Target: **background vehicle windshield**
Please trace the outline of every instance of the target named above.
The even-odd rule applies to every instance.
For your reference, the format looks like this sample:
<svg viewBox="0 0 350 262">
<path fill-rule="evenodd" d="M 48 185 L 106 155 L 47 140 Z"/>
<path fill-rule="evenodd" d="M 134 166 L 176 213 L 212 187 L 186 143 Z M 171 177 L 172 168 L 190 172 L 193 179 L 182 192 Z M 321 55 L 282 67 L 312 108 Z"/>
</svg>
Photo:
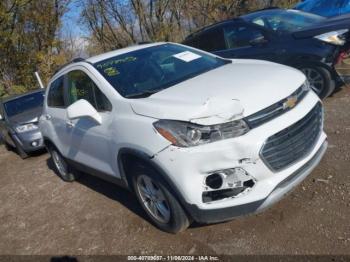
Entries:
<svg viewBox="0 0 350 262">
<path fill-rule="evenodd" d="M 318 23 L 326 19 L 321 16 L 294 10 L 269 10 L 271 11 L 266 11 L 255 13 L 249 15 L 243 16 L 243 19 L 249 22 L 251 22 L 267 28 L 276 31 L 289 32 L 293 32 L 298 31 Z"/>
<path fill-rule="evenodd" d="M 43 106 L 44 94 L 44 92 L 37 92 L 39 93 L 35 93 L 18 98 L 4 103 L 4 108 L 6 113 L 9 118 L 24 112 L 30 110 Z"/>
<path fill-rule="evenodd" d="M 106 60 L 95 63 L 94 66 L 121 95 L 128 98 L 132 98 L 145 97 L 181 82 L 223 65 L 231 61 L 214 57 L 182 46 L 171 44 L 164 44 L 147 48 L 110 58 Z"/>
</svg>

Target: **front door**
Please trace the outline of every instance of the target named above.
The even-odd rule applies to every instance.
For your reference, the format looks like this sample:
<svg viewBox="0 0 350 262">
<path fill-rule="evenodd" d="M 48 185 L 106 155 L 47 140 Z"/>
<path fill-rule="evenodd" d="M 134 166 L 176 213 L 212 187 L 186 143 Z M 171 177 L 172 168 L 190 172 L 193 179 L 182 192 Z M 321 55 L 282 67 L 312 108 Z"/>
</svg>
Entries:
<svg viewBox="0 0 350 262">
<path fill-rule="evenodd" d="M 227 58 L 245 58 L 252 59 L 273 60 L 276 50 L 271 47 L 272 44 L 263 30 L 254 26 L 243 24 L 236 23 L 232 23 L 223 27 L 223 32 L 225 41 L 226 49 L 215 52 L 214 53 L 220 56 Z"/>
<path fill-rule="evenodd" d="M 113 117 L 111 104 L 107 98 L 99 88 L 93 78 L 86 69 L 70 71 L 67 75 L 67 94 L 68 106 L 81 99 L 88 101 L 99 113 L 102 117 L 102 124 L 100 125 L 90 118 L 87 117 L 73 120 L 68 120 L 67 125 L 67 132 L 70 136 L 70 145 L 67 157 L 85 166 L 109 175 L 115 175 L 115 171 L 113 171 L 113 165 L 116 161 L 113 148 L 112 140 L 110 136 L 111 132 L 109 132 Z"/>
</svg>

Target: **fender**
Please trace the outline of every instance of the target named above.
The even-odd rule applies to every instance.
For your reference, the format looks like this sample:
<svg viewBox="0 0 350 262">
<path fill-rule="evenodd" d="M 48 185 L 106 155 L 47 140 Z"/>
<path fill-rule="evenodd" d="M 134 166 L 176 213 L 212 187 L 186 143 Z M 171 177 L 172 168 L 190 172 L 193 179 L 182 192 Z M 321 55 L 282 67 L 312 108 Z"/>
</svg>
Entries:
<svg viewBox="0 0 350 262">
<path fill-rule="evenodd" d="M 161 177 L 167 183 L 172 194 L 177 198 L 181 205 L 192 218 L 191 206 L 192 205 L 188 204 L 182 196 L 180 192 L 177 187 L 162 168 L 158 166 L 155 162 L 152 161 L 153 156 L 149 156 L 149 155 L 141 151 L 135 149 L 127 148 L 123 148 L 119 150 L 118 157 L 118 165 L 119 169 L 122 179 L 126 182 L 129 189 L 130 190 L 132 190 L 131 186 L 128 181 L 122 162 L 122 156 L 126 154 L 128 155 L 132 155 L 140 159 L 151 166 Z"/>
</svg>

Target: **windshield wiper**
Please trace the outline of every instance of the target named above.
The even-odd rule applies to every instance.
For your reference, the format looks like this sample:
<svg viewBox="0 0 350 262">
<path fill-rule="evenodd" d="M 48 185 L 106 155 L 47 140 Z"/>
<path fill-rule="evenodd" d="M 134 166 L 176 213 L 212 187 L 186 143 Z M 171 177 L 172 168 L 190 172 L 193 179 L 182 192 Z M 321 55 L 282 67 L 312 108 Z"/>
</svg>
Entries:
<svg viewBox="0 0 350 262">
<path fill-rule="evenodd" d="M 129 98 L 145 98 L 150 96 L 162 90 L 162 89 L 158 90 L 147 90 L 143 92 L 134 94 L 127 95 L 124 97 Z"/>
</svg>

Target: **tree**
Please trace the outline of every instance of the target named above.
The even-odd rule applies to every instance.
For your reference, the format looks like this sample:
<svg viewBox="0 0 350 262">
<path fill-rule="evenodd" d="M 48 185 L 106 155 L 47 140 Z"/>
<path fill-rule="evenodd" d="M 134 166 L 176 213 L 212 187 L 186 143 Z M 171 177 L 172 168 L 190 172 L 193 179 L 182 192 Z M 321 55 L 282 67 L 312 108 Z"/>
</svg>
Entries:
<svg viewBox="0 0 350 262">
<path fill-rule="evenodd" d="M 274 5 L 291 6 L 296 0 L 190 0 L 126 0 L 122 1 L 118 0 L 81 0 L 83 24 L 87 25 L 91 33 L 90 41 L 92 53 L 97 53 L 123 47 L 141 41 L 182 41 L 186 35 L 200 28 L 219 21 L 237 16 L 258 9 Z"/>
<path fill-rule="evenodd" d="M 54 61 L 61 55 L 58 53 L 60 42 L 57 38 L 57 33 L 61 25 L 61 19 L 65 12 L 69 0 L 43 0 L 39 1 L 33 0 L 2 0 L 0 3 L 0 83 L 4 94 L 10 94 L 19 91 L 23 91 L 37 86 L 34 73 L 38 67 L 44 72 L 43 77 L 46 81 L 54 69 L 55 65 L 47 62 Z"/>
</svg>

